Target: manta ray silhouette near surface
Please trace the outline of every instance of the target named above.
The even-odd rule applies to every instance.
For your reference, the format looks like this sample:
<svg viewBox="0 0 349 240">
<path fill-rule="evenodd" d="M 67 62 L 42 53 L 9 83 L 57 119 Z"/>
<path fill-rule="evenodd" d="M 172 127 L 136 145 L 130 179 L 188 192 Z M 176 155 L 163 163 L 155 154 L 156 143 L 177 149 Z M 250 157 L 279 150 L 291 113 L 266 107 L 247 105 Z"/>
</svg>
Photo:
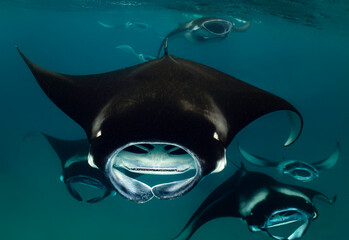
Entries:
<svg viewBox="0 0 349 240">
<path fill-rule="evenodd" d="M 285 146 L 295 141 L 302 128 L 302 118 L 298 111 L 289 103 L 281 98 L 210 67 L 191 61 L 166 54 L 161 58 L 149 61 L 145 63 L 115 71 L 100 74 L 84 75 L 70 75 L 57 73 L 46 70 L 33 63 L 18 50 L 44 92 L 58 107 L 85 130 L 89 144 L 88 161 L 90 167 L 97 168 L 104 173 L 116 191 L 127 199 L 138 202 L 145 202 L 155 197 L 162 199 L 169 199 L 183 195 L 192 189 L 205 175 L 223 170 L 226 164 L 225 151 L 237 133 L 251 122 L 266 114 L 281 110 L 289 111 L 292 121 L 291 132 Z M 191 177 L 175 181 L 162 183 L 151 186 L 127 174 L 127 172 L 138 174 L 169 175 L 180 175 L 190 171 L 195 172 Z"/>
<path fill-rule="evenodd" d="M 250 24 L 251 23 L 247 22 L 242 26 L 237 27 L 234 23 L 227 20 L 221 18 L 211 17 L 201 17 L 180 25 L 180 26 L 169 33 L 167 35 L 163 40 L 159 48 L 157 57 L 160 57 L 161 51 L 164 47 L 165 56 L 167 53 L 168 49 L 168 41 L 173 37 L 178 35 L 183 34 L 185 38 L 191 41 L 196 42 L 203 42 L 209 40 L 217 40 L 226 38 L 232 30 L 233 31 L 242 32 L 249 28 Z"/>
</svg>

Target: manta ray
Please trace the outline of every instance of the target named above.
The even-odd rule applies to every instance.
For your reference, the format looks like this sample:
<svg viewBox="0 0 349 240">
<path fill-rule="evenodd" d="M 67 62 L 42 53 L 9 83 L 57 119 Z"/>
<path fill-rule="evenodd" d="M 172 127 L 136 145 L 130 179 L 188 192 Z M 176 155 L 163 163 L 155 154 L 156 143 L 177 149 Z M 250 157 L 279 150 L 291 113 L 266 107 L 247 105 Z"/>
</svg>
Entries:
<svg viewBox="0 0 349 240">
<path fill-rule="evenodd" d="M 155 57 L 153 56 L 141 53 L 137 53 L 130 45 L 119 45 L 115 48 L 125 52 L 126 53 L 130 54 L 137 58 L 139 61 L 143 63 L 147 61 L 155 59 Z"/>
<path fill-rule="evenodd" d="M 19 53 L 50 100 L 84 129 L 89 143 L 88 161 L 89 165 L 102 171 L 119 194 L 130 200 L 142 203 L 156 197 L 160 199 L 171 199 L 187 193 L 206 175 L 223 170 L 226 164 L 226 149 L 238 132 L 250 123 L 263 115 L 281 110 L 287 111 L 291 119 L 291 128 L 290 135 L 284 145 L 288 146 L 296 140 L 302 128 L 302 118 L 299 112 L 287 101 L 277 96 L 210 67 L 191 61 L 166 54 L 161 58 L 123 69 L 100 74 L 84 75 L 68 75 L 45 70 L 32 62 L 18 49 Z M 136 174 L 163 175 L 181 175 L 192 172 L 187 178 L 151 186 L 129 175 L 130 172 Z"/>
<path fill-rule="evenodd" d="M 252 154 L 243 149 L 240 145 L 238 145 L 239 151 L 245 160 L 254 165 L 260 167 L 272 167 L 278 170 L 278 172 L 282 174 L 287 175 L 297 180 L 304 182 L 308 182 L 313 180 L 319 176 L 319 171 L 329 169 L 335 166 L 339 158 L 340 152 L 340 145 L 337 141 L 336 147 L 332 153 L 327 157 L 319 161 L 314 162 L 310 164 L 306 162 L 298 160 L 288 160 L 284 159 L 279 162 L 271 161 L 262 157 Z"/>
<path fill-rule="evenodd" d="M 321 193 L 311 189 L 281 183 L 270 177 L 262 173 L 247 171 L 243 165 L 237 172 L 214 190 L 203 202 L 196 211 L 183 229 L 173 240 L 187 240 L 203 225 L 209 221 L 223 217 L 230 217 L 239 218 L 246 222 L 250 231 L 255 232 L 263 231 L 268 234 L 271 238 L 279 240 L 293 240 L 301 238 L 309 227 L 311 222 L 318 217 L 318 213 L 313 203 L 313 198 L 318 198 L 330 204 L 335 203 L 336 197 L 330 198 Z"/>
<path fill-rule="evenodd" d="M 129 30 L 145 31 L 146 30 L 150 28 L 150 25 L 146 23 L 140 22 L 134 22 L 128 21 L 124 23 L 120 24 L 112 25 L 105 23 L 99 20 L 97 21 L 102 27 L 107 28 L 125 28 Z"/>
<path fill-rule="evenodd" d="M 56 153 L 60 160 L 61 161 L 62 171 L 60 179 L 66 186 L 68 191 L 72 197 L 79 201 L 84 201 L 88 203 L 95 203 L 101 201 L 110 195 L 116 195 L 108 179 L 103 172 L 98 169 L 91 167 L 88 162 L 89 143 L 87 139 L 67 140 L 60 139 L 41 132 L 32 132 L 27 134 L 25 138 L 36 136 L 41 136 L 45 138 Z M 78 185 L 84 185 L 86 191 L 82 192 Z M 91 190 L 87 195 L 86 190 L 87 190 Z"/>
<path fill-rule="evenodd" d="M 180 34 L 184 34 L 184 37 L 189 40 L 195 42 L 203 42 L 209 40 L 217 40 L 226 38 L 232 30 L 240 32 L 244 31 L 249 28 L 250 24 L 251 23 L 247 22 L 242 26 L 238 27 L 233 23 L 227 20 L 219 18 L 211 17 L 202 17 L 196 19 L 180 25 L 180 26 L 169 33 L 163 40 L 158 51 L 158 57 L 160 57 L 161 51 L 163 47 L 166 55 L 167 53 L 168 49 L 168 43 L 169 39 L 175 36 Z"/>
</svg>

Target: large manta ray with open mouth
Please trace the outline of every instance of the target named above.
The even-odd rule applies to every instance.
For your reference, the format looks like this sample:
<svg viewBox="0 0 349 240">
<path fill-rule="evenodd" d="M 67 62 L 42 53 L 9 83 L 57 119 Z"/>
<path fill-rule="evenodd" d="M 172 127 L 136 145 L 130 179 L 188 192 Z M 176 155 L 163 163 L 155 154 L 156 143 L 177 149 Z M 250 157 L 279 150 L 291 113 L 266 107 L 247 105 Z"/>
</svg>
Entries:
<svg viewBox="0 0 349 240">
<path fill-rule="evenodd" d="M 221 171 L 226 165 L 225 151 L 236 134 L 247 125 L 263 115 L 280 110 L 289 110 L 292 122 L 291 133 L 285 144 L 289 146 L 298 136 L 302 127 L 302 118 L 296 109 L 286 101 L 274 95 L 207 66 L 170 55 L 131 67 L 106 73 L 90 75 L 69 75 L 52 72 L 35 65 L 18 50 L 44 92 L 57 106 L 85 130 L 90 145 L 89 149 L 88 160 L 91 167 L 95 167 L 103 171 L 117 192 L 128 199 L 137 202 L 146 202 L 155 196 L 160 199 L 169 199 L 183 195 L 189 191 L 205 176 L 211 173 Z M 184 175 L 189 172 L 195 172 L 187 178 L 150 186 L 138 179 L 132 177 L 127 173 L 150 175 Z"/>
<path fill-rule="evenodd" d="M 336 200 L 336 196 L 329 198 L 325 195 L 317 191 L 311 189 L 279 182 L 265 174 L 256 172 L 250 172 L 242 165 L 236 173 L 219 186 L 204 200 L 183 229 L 173 240 L 188 240 L 205 223 L 218 218 L 225 217 L 230 217 L 239 218 L 246 222 L 250 231 L 255 232 L 262 231 L 268 234 L 272 238 L 276 240 L 293 240 L 300 239 L 305 233 L 309 227 L 312 221 L 318 217 L 318 213 L 313 203 L 313 198 L 318 198 L 332 205 Z"/>
<path fill-rule="evenodd" d="M 160 57 L 161 51 L 164 47 L 165 54 L 167 54 L 168 42 L 171 38 L 177 35 L 183 34 L 185 38 L 191 41 L 198 42 L 203 42 L 209 40 L 217 40 L 226 38 L 232 30 L 233 31 L 242 32 L 249 28 L 250 24 L 249 21 L 242 26 L 238 27 L 234 23 L 224 19 L 212 17 L 201 17 L 186 23 L 182 24 L 177 28 L 170 32 L 163 40 L 158 51 L 158 58 Z"/>
</svg>

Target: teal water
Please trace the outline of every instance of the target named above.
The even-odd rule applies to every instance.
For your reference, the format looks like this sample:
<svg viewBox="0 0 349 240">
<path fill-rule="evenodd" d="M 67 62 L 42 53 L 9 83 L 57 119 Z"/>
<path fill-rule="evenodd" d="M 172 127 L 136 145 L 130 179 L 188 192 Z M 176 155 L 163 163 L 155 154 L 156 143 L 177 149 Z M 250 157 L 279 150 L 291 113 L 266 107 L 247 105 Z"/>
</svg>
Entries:
<svg viewBox="0 0 349 240">
<path fill-rule="evenodd" d="M 313 222 L 303 239 L 345 239 L 349 222 L 348 156 L 349 116 L 349 5 L 341 1 L 184 1 L 97 1 L 0 1 L 0 112 L 0 239 L 18 240 L 65 239 L 138 239 L 167 240 L 175 236 L 182 228 L 199 205 L 211 191 L 236 171 L 231 161 L 238 162 L 242 159 L 237 153 L 236 144 L 237 140 L 256 152 L 272 159 L 279 159 L 283 156 L 312 162 L 326 157 L 333 149 L 337 140 L 341 145 L 340 160 L 334 168 L 320 174 L 320 178 L 306 185 L 330 196 L 338 195 L 337 201 L 332 207 L 320 201 L 315 201 L 320 217 Z M 31 131 L 42 131 L 63 139 L 76 139 L 85 137 L 82 129 L 55 106 L 42 91 L 14 47 L 16 43 L 32 61 L 49 70 L 70 74 L 91 74 L 114 70 L 140 63 L 139 59 L 116 48 L 120 45 L 130 45 L 139 53 L 155 55 L 163 37 L 180 23 L 192 20 L 197 15 L 222 17 L 233 21 L 237 18 L 251 21 L 251 27 L 244 33 L 233 32 L 223 42 L 196 44 L 181 38 L 171 40 L 169 52 L 172 54 L 208 65 L 275 94 L 289 101 L 299 110 L 304 119 L 304 131 L 295 144 L 285 149 L 274 142 L 282 142 L 288 129 L 288 123 L 282 115 L 269 116 L 255 122 L 239 133 L 227 151 L 228 165 L 224 171 L 207 177 L 191 192 L 177 199 L 167 201 L 154 199 L 147 203 L 139 204 L 126 200 L 119 196 L 110 197 L 97 204 L 80 203 L 71 197 L 59 179 L 61 168 L 58 157 L 45 141 L 39 138 L 24 141 L 22 136 Z M 230 218 L 211 221 L 198 230 L 191 239 L 270 239 L 262 233 L 251 233 L 242 221 Z M 116 25 L 129 21 L 149 24 L 149 29 L 105 28 L 98 21 Z"/>
</svg>

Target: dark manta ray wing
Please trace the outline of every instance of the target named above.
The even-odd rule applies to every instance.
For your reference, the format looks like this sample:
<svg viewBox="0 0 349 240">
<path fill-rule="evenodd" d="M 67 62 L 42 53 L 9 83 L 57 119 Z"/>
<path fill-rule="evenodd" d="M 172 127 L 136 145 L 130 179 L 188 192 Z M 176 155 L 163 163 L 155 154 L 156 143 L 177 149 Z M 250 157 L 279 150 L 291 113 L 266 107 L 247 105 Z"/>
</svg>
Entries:
<svg viewBox="0 0 349 240">
<path fill-rule="evenodd" d="M 296 189 L 301 192 L 305 194 L 310 198 L 313 200 L 315 198 L 316 198 L 325 202 L 331 205 L 335 203 L 337 197 L 335 194 L 335 196 L 330 198 L 324 194 L 320 192 L 308 188 L 297 186 L 291 186 L 295 189 Z"/>
<path fill-rule="evenodd" d="M 34 133 L 45 137 L 56 153 L 61 160 L 62 168 L 62 172 L 61 179 L 65 184 L 69 193 L 78 201 L 84 201 L 82 197 L 72 184 L 77 183 L 86 185 L 92 188 L 98 188 L 102 190 L 102 194 L 96 196 L 85 200 L 89 203 L 94 203 L 98 202 L 102 200 L 111 194 L 111 186 L 103 172 L 95 168 L 91 167 L 88 163 L 89 143 L 87 139 L 73 140 L 65 140 L 59 139 L 43 133 L 39 133 Z"/>
<path fill-rule="evenodd" d="M 131 200 L 142 202 L 150 200 L 154 195 L 163 199 L 178 197 L 189 191 L 199 182 L 201 178 L 214 171 L 218 172 L 225 167 L 225 149 L 237 133 L 251 122 L 267 113 L 280 110 L 289 110 L 296 114 L 301 125 L 301 117 L 293 106 L 284 100 L 276 96 L 205 65 L 168 55 L 139 65 L 107 73 L 76 76 L 61 74 L 48 71 L 32 63 L 20 52 L 40 86 L 49 98 L 65 113 L 83 127 L 88 137 L 90 145 L 89 154 L 92 163 L 105 173 L 119 193 Z M 119 154 L 126 147 L 138 143 L 168 144 L 181 147 L 189 154 L 195 166 L 196 172 L 192 178 L 158 185 L 151 188 L 147 185 L 121 174 L 116 168 L 121 165 Z M 152 162 L 146 164 L 146 168 L 135 166 L 138 172 L 153 170 L 158 164 L 158 158 L 145 160 Z M 164 172 L 167 168 L 167 162 L 156 171 Z M 301 127 L 293 135 L 291 142 L 297 137 Z M 132 165 L 135 161 L 127 160 L 125 164 Z M 174 170 L 178 172 L 179 166 L 175 166 Z M 143 161 L 135 165 L 145 165 Z M 179 165 L 184 165 L 180 162 L 175 163 Z"/>
<path fill-rule="evenodd" d="M 239 151 L 243 158 L 252 164 L 257 165 L 255 166 L 266 167 L 273 167 L 278 166 L 278 164 L 277 162 L 273 162 L 264 158 L 258 156 L 250 153 L 246 151 L 238 144 Z"/>
<path fill-rule="evenodd" d="M 194 95 L 186 97 L 200 103 L 201 110 L 187 100 L 178 99 L 184 107 L 192 111 L 199 111 L 215 125 L 217 136 L 226 147 L 237 133 L 252 121 L 268 113 L 280 110 L 290 110 L 298 115 L 300 124 L 293 137 L 293 142 L 300 132 L 302 119 L 297 110 L 286 101 L 274 95 L 207 66 L 184 59 L 168 56 L 128 68 L 102 74 L 78 76 L 65 75 L 44 70 L 31 62 L 19 51 L 21 55 L 33 73 L 41 87 L 51 100 L 69 116 L 84 128 L 89 138 L 95 137 L 97 133 L 93 128 L 93 124 L 98 125 L 97 116 L 112 97 L 122 92 L 124 88 L 134 87 L 133 92 L 142 91 L 137 89 L 141 81 L 149 80 L 156 88 L 155 84 L 162 85 L 167 82 L 174 85 L 172 91 L 183 95 L 191 87 Z"/>
<path fill-rule="evenodd" d="M 52 147 L 60 159 L 63 167 L 69 159 L 79 156 L 88 158 L 87 157 L 87 156 L 89 149 L 89 143 L 87 139 L 73 140 L 62 140 L 40 132 L 34 132 L 29 134 L 25 137 L 29 137 L 35 135 L 43 136 L 49 143 Z"/>
<path fill-rule="evenodd" d="M 187 240 L 203 225 L 208 222 L 217 218 L 226 217 L 236 217 L 240 218 L 241 216 L 239 212 L 239 198 L 238 194 L 235 190 L 236 186 L 239 182 L 239 178 L 241 177 L 241 172 L 237 172 L 236 174 L 231 177 L 222 184 L 211 193 L 210 194 L 195 212 L 186 225 L 182 230 L 173 240 Z"/>
<path fill-rule="evenodd" d="M 213 206 L 205 206 L 208 208 L 202 209 L 198 209 L 183 229 L 173 240 L 187 240 L 203 225 L 211 220 L 218 218 L 230 216 L 228 210 L 224 208 L 221 204 L 228 205 L 223 201 L 227 201 L 230 199 L 222 199 L 222 201 L 217 201 L 217 203 L 213 203 L 212 202 Z"/>
<path fill-rule="evenodd" d="M 182 231 L 173 240 L 188 240 L 202 225 L 211 220 L 222 217 L 233 217 L 240 218 L 245 221 L 249 226 L 256 226 L 261 228 L 265 225 L 265 221 L 276 211 L 281 210 L 298 209 L 302 211 L 316 211 L 312 202 L 313 198 L 317 197 L 332 205 L 335 201 L 336 197 L 331 199 L 319 192 L 306 188 L 281 183 L 264 174 L 256 172 L 249 172 L 243 166 L 231 177 L 212 192 L 199 207 L 188 222 Z M 287 222 L 287 218 L 278 220 Z"/>
<path fill-rule="evenodd" d="M 334 151 L 331 155 L 324 159 L 321 159 L 323 160 L 310 164 L 318 170 L 330 169 L 331 168 L 336 164 L 339 158 L 340 152 L 340 146 L 339 142 L 337 142 L 336 147 Z"/>
<path fill-rule="evenodd" d="M 117 89 L 122 89 L 124 77 L 123 76 L 134 70 L 134 67 L 101 74 L 83 75 L 70 75 L 57 73 L 43 69 L 32 62 L 22 54 L 22 52 L 17 48 L 20 54 L 32 72 L 40 86 L 49 98 L 64 112 L 70 117 L 84 128 L 89 138 L 91 138 L 93 121 L 103 106 L 114 93 L 112 90 Z M 114 81 L 119 79 L 121 81 Z"/>
<path fill-rule="evenodd" d="M 240 130 L 253 121 L 264 115 L 275 111 L 284 110 L 290 111 L 289 115 L 292 123 L 292 128 L 290 136 L 285 145 L 289 145 L 296 140 L 300 133 L 302 128 L 302 118 L 299 112 L 289 103 L 283 99 L 273 94 L 267 92 L 210 67 L 184 59 L 180 59 L 180 63 L 194 75 L 196 82 L 207 94 L 207 100 L 210 111 L 207 115 L 215 124 L 217 136 L 222 143 L 227 147 L 233 138 Z"/>
</svg>

